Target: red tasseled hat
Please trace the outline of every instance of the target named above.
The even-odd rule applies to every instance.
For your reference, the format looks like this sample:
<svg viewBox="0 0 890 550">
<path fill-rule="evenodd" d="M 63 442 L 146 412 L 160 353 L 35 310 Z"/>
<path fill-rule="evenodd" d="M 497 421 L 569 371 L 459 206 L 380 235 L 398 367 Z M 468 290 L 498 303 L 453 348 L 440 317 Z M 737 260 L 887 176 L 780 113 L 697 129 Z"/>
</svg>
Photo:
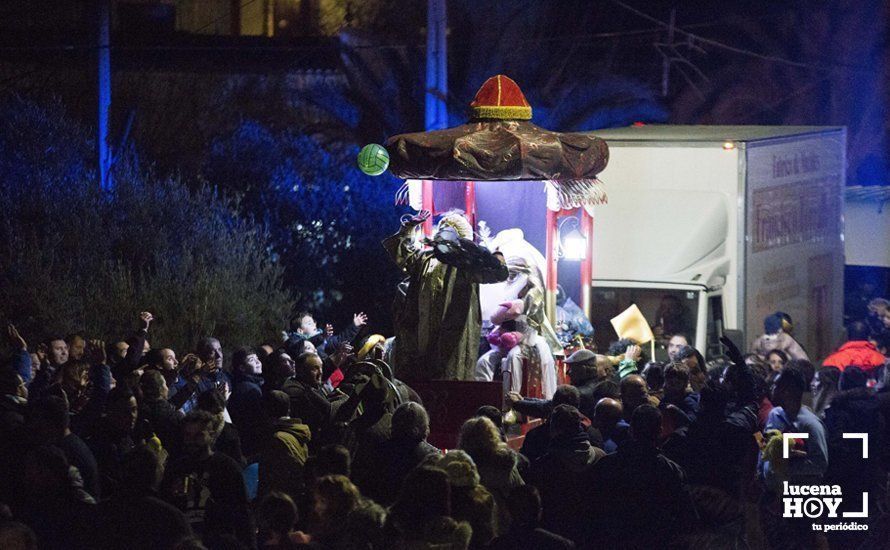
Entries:
<svg viewBox="0 0 890 550">
<path fill-rule="evenodd" d="M 473 119 L 517 120 L 530 120 L 532 116 L 532 110 L 518 85 L 511 79 L 504 75 L 497 75 L 488 79 L 479 89 L 470 105 Z"/>
</svg>

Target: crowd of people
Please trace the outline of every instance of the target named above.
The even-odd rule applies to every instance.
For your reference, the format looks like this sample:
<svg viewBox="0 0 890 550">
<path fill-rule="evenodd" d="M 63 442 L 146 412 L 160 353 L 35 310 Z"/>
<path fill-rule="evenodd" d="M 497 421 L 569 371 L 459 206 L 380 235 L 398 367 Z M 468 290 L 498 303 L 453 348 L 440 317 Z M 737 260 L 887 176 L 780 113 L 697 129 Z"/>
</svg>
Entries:
<svg viewBox="0 0 890 550">
<path fill-rule="evenodd" d="M 883 548 L 890 543 L 886 487 L 890 470 L 890 371 L 887 367 L 890 302 L 875 300 L 867 318 L 853 320 L 847 328 L 849 341 L 817 367 L 794 339 L 792 319 L 780 312 L 767 318 L 764 332 L 747 356 L 725 339 L 726 357 L 707 362 L 682 334 L 670 335 L 667 362 L 644 361 L 638 342 L 619 341 L 607 355 L 581 348 L 564 360 L 567 379 L 557 385 L 547 348 L 506 303 L 497 344 L 514 331 L 538 359 L 520 362 L 506 350 L 501 358 L 489 356 L 476 368 L 505 381 L 505 406 L 483 406 L 464 422 L 455 448 L 445 451 L 429 443 L 430 419 L 419 396 L 388 365 L 389 340 L 369 332 L 367 316 L 357 313 L 347 330 L 319 329 L 311 313 L 300 312 L 278 341 L 231 349 L 212 337 L 201 338 L 192 354 L 162 347 L 151 339 L 152 313 L 142 312 L 132 336 L 111 343 L 77 333 L 32 345 L 12 324 L 6 330 L 13 352 L 0 369 L 0 548 L 344 548 L 348 549 L 419 548 Z M 788 517 L 782 500 L 788 485 L 840 486 L 844 496 L 839 511 L 860 510 L 867 492 L 867 530 L 813 531 L 811 518 Z M 510 421 L 533 427 L 511 448 Z M 808 434 L 793 441 L 788 459 L 781 452 L 781 433 Z M 860 440 L 845 438 L 844 433 L 868 433 L 870 455 L 863 459 Z M 517 369 L 534 367 L 532 378 Z"/>
</svg>

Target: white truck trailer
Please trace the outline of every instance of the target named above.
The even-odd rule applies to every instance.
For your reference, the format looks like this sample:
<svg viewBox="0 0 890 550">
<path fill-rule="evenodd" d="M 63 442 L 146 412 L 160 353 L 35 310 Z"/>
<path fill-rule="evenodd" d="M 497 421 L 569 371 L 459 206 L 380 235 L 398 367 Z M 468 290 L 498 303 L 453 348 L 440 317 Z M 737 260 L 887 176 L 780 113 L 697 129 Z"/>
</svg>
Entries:
<svg viewBox="0 0 890 550">
<path fill-rule="evenodd" d="M 709 357 L 720 354 L 718 337 L 725 332 L 746 350 L 763 330 L 763 318 L 778 310 L 792 315 L 795 335 L 815 362 L 826 356 L 842 337 L 844 253 L 843 220 L 846 133 L 843 127 L 694 126 L 644 125 L 597 132 L 610 146 L 610 162 L 600 177 L 608 189 L 609 203 L 595 208 L 592 245 L 593 277 L 590 314 L 600 346 L 615 338 L 608 320 L 635 302 L 652 325 L 660 324 L 665 313 L 671 318 L 665 324 L 681 322 L 692 343 Z"/>
</svg>

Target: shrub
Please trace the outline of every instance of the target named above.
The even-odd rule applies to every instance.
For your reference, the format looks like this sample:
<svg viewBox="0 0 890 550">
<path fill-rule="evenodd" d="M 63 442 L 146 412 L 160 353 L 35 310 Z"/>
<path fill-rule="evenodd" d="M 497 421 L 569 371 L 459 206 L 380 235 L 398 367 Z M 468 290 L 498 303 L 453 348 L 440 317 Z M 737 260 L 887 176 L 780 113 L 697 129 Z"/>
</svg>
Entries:
<svg viewBox="0 0 890 550">
<path fill-rule="evenodd" d="M 160 179 L 140 167 L 134 153 L 121 156 L 115 168 L 116 187 L 112 194 L 100 193 L 92 167 L 93 146 L 85 130 L 70 122 L 58 103 L 44 107 L 12 99 L 0 105 L 0 210 L 0 318 L 16 323 L 32 344 L 50 334 L 80 330 L 92 337 L 119 338 L 133 330 L 138 310 L 151 310 L 157 318 L 150 337 L 154 344 L 185 351 L 191 349 L 200 337 L 213 333 L 229 348 L 274 337 L 292 311 L 293 301 L 283 286 L 283 267 L 276 261 L 269 236 L 261 224 L 240 214 L 240 205 L 207 185 L 190 187 L 177 178 Z"/>
</svg>

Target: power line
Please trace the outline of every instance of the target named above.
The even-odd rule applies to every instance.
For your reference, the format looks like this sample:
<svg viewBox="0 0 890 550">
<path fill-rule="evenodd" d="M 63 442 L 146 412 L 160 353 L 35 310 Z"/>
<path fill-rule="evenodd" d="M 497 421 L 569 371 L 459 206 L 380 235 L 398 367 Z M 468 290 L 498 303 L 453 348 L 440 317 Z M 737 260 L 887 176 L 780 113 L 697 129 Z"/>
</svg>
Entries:
<svg viewBox="0 0 890 550">
<path fill-rule="evenodd" d="M 836 65 L 826 66 L 796 61 L 777 56 L 764 54 L 730 45 L 692 33 L 675 26 L 673 31 L 685 36 L 689 39 L 735 53 L 767 61 L 824 72 L 828 72 L 838 69 L 865 71 L 872 72 L 866 67 Z M 636 15 L 665 29 L 669 29 L 670 25 L 620 0 L 608 0 L 614 4 Z"/>
</svg>

